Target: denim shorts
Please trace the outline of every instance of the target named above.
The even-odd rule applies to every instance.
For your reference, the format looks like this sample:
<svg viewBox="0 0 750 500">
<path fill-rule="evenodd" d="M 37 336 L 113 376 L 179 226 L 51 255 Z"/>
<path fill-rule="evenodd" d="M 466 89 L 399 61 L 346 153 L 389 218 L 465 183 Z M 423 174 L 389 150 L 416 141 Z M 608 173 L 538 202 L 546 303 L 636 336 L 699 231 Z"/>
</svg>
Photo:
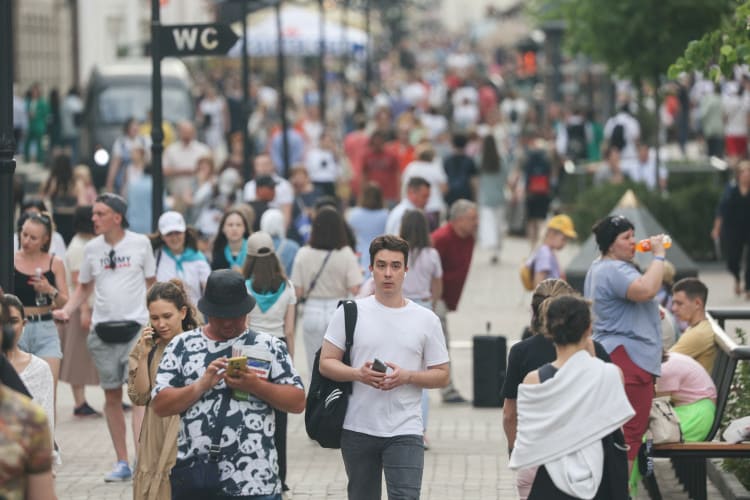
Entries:
<svg viewBox="0 0 750 500">
<path fill-rule="evenodd" d="M 98 372 L 100 380 L 100 385 L 104 390 L 121 388 L 128 381 L 128 361 L 130 352 L 141 336 L 137 335 L 128 343 L 104 343 L 92 329 L 87 338 L 87 345 Z"/>
<path fill-rule="evenodd" d="M 51 320 L 45 321 L 30 321 L 25 325 L 24 330 L 18 342 L 18 347 L 22 350 L 42 358 L 55 358 L 60 359 L 63 357 L 60 338 L 56 324 Z"/>
</svg>

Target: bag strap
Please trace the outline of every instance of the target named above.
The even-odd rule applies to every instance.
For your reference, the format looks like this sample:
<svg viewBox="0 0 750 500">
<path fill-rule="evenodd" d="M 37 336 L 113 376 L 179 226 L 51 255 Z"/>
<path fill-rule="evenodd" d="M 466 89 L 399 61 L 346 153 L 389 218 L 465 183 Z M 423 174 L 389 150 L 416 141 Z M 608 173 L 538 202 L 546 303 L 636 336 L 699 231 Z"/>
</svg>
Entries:
<svg viewBox="0 0 750 500">
<path fill-rule="evenodd" d="M 343 304 L 345 317 L 345 332 L 346 336 L 345 345 L 345 352 L 342 361 L 351 367 L 351 357 L 350 355 L 353 342 L 354 331 L 356 327 L 357 317 L 358 311 L 356 303 L 352 300 L 346 300 L 341 302 Z"/>
<path fill-rule="evenodd" d="M 228 390 L 219 391 L 219 395 L 223 398 L 219 410 L 218 414 L 211 437 L 212 437 L 211 444 L 209 448 L 209 461 L 214 462 L 218 462 L 221 454 L 221 439 L 224 423 L 224 417 L 228 410 L 229 402 L 231 398 Z"/>
<path fill-rule="evenodd" d="M 329 250 L 326 255 L 319 269 L 316 274 L 311 281 L 310 285 L 303 297 L 303 301 L 307 300 L 308 297 L 315 287 L 320 276 L 322 272 L 332 253 L 332 250 Z"/>
</svg>

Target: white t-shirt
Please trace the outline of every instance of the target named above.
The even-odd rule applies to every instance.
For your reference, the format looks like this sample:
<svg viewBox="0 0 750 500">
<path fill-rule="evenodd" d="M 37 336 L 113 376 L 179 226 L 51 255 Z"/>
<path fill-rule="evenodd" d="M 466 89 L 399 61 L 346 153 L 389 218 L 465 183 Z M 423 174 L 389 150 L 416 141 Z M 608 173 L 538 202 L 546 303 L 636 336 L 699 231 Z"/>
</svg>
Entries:
<svg viewBox="0 0 750 500">
<path fill-rule="evenodd" d="M 196 172 L 198 161 L 201 157 L 211 156 L 211 151 L 208 146 L 198 141 L 192 140 L 187 146 L 181 141 L 177 141 L 171 144 L 165 149 L 163 161 L 165 167 L 173 168 L 181 172 Z"/>
<path fill-rule="evenodd" d="M 145 325 L 148 320 L 148 311 L 146 305 L 146 279 L 155 277 L 155 261 L 149 239 L 144 235 L 125 230 L 125 237 L 113 247 L 106 242 L 103 235 L 98 236 L 87 243 L 84 249 L 84 257 L 79 274 L 79 282 L 85 284 L 94 280 L 94 307 L 92 317 L 92 324 L 108 321 L 130 320 Z M 114 249 L 115 270 L 110 268 L 110 253 Z"/>
<path fill-rule="evenodd" d="M 409 255 L 408 271 L 405 277 L 403 285 L 403 292 L 404 296 L 417 300 L 431 299 L 432 290 L 431 289 L 433 278 L 442 278 L 443 272 L 440 256 L 436 249 L 431 247 L 425 247 L 416 252 L 412 250 Z"/>
<path fill-rule="evenodd" d="M 401 202 L 394 206 L 390 212 L 386 221 L 385 234 L 395 235 L 399 235 L 401 226 L 402 219 L 405 213 L 410 210 L 417 210 L 417 208 L 409 199 L 404 197 Z"/>
<path fill-rule="evenodd" d="M 294 190 L 290 182 L 275 173 L 271 176 L 276 183 L 275 188 L 275 195 L 273 201 L 269 203 L 269 206 L 273 208 L 279 208 L 284 205 L 291 205 L 294 200 Z M 254 179 L 245 184 L 243 193 L 243 197 L 246 202 L 255 201 L 256 199 L 256 183 Z"/>
<path fill-rule="evenodd" d="M 281 338 L 285 337 L 284 330 L 284 320 L 289 306 L 297 303 L 294 286 L 292 282 L 288 281 L 284 290 L 273 305 L 263 313 L 258 303 L 249 314 L 249 325 L 252 330 L 260 333 L 264 333 Z"/>
<path fill-rule="evenodd" d="M 305 164 L 307 171 L 312 182 L 336 182 L 340 176 L 341 172 L 339 164 L 331 151 L 318 148 L 313 148 L 307 152 Z"/>
<path fill-rule="evenodd" d="M 445 205 L 443 195 L 440 186 L 447 183 L 447 178 L 442 162 L 427 162 L 416 160 L 407 165 L 402 175 L 402 198 L 406 196 L 407 186 L 410 179 L 414 177 L 422 177 L 430 183 L 430 194 L 425 209 L 428 212 L 442 211 Z"/>
<path fill-rule="evenodd" d="M 740 95 L 734 94 L 728 94 L 723 96 L 722 102 L 726 119 L 725 126 L 725 135 L 730 136 L 746 137 L 748 133 L 748 127 L 747 123 L 748 117 L 748 112 L 750 112 L 750 99 L 747 93 Z"/>
<path fill-rule="evenodd" d="M 621 111 L 614 116 L 608 119 L 604 128 L 604 137 L 610 140 L 616 126 L 622 124 L 624 131 L 625 145 L 621 153 L 621 161 L 626 162 L 637 158 L 637 151 L 636 144 L 640 137 L 640 126 L 638 121 L 634 117 L 627 113 Z"/>
<path fill-rule="evenodd" d="M 178 278 L 184 283 L 190 302 L 195 306 L 198 300 L 202 297 L 206 282 L 211 270 L 210 266 L 206 260 L 196 260 L 182 263 L 183 272 L 178 272 L 176 263 L 177 262 L 165 253 L 158 250 L 157 252 L 161 253 L 156 270 L 156 279 L 160 282 L 167 281 L 174 278 Z"/>
<path fill-rule="evenodd" d="M 439 319 L 433 312 L 410 301 L 402 308 L 390 308 L 381 304 L 374 296 L 356 300 L 358 312 L 351 353 L 352 367 L 360 367 L 366 362 L 377 358 L 384 362 L 389 362 L 407 370 L 417 371 L 449 362 L 449 357 Z M 411 384 L 401 386 L 389 391 L 384 391 L 353 381 L 353 390 L 349 401 L 343 428 L 352 431 L 380 437 L 389 437 L 401 435 L 423 435 L 423 426 L 421 411 L 421 388 Z M 325 334 L 325 339 L 340 349 L 345 350 L 344 309 L 337 308 Z"/>
<path fill-rule="evenodd" d="M 52 372 L 48 364 L 42 359 L 32 354 L 30 363 L 25 368 L 19 375 L 21 379 L 31 395 L 34 402 L 41 406 L 47 416 L 49 427 L 53 442 L 54 442 L 55 421 L 54 402 L 54 389 Z"/>
</svg>

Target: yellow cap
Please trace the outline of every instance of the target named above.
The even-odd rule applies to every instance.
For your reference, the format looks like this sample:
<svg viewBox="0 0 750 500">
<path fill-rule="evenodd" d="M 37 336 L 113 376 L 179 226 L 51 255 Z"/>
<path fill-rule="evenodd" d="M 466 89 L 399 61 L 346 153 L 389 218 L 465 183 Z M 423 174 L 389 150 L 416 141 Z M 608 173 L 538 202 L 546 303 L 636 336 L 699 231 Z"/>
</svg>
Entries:
<svg viewBox="0 0 750 500">
<path fill-rule="evenodd" d="M 567 215 L 561 214 L 553 217 L 548 221 L 547 226 L 548 229 L 553 229 L 559 231 L 567 237 L 573 239 L 577 238 L 577 234 L 575 230 L 574 225 L 572 219 Z"/>
</svg>

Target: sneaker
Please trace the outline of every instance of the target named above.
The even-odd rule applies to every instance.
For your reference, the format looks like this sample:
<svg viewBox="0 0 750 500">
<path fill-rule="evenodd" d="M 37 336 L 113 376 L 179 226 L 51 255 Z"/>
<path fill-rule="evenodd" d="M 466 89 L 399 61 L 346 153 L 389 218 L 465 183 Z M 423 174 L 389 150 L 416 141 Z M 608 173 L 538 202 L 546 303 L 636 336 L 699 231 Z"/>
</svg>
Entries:
<svg viewBox="0 0 750 500">
<path fill-rule="evenodd" d="M 104 479 L 105 482 L 123 482 L 128 481 L 132 479 L 132 473 L 127 461 L 118 461 L 114 468 Z"/>
<path fill-rule="evenodd" d="M 74 416 L 79 417 L 100 417 L 103 415 L 99 412 L 98 412 L 89 406 L 87 402 L 85 402 L 78 407 L 74 408 Z"/>
<path fill-rule="evenodd" d="M 454 389 L 442 395 L 442 399 L 443 403 L 452 403 L 450 404 L 466 403 L 467 401 L 458 391 Z"/>
</svg>

